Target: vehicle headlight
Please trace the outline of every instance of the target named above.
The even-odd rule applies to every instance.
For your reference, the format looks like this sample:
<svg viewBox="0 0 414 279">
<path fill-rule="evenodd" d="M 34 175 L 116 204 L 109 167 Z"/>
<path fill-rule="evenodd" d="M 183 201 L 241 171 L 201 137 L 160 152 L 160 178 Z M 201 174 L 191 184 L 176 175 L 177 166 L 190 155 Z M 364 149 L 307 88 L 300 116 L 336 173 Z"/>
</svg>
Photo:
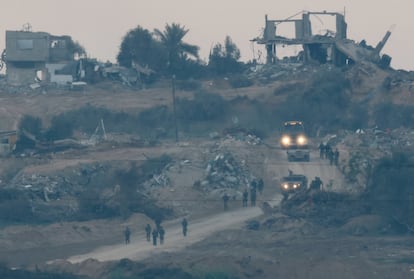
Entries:
<svg viewBox="0 0 414 279">
<path fill-rule="evenodd" d="M 289 188 L 288 183 L 287 185 L 286 183 L 282 185 L 283 189 L 287 190 Z"/>
<path fill-rule="evenodd" d="M 293 184 L 293 188 L 295 189 L 299 186 L 297 184 Z"/>
<path fill-rule="evenodd" d="M 286 146 L 290 145 L 291 141 L 291 138 L 288 136 L 283 136 L 281 140 L 282 145 Z"/>
<path fill-rule="evenodd" d="M 301 145 L 305 145 L 307 142 L 307 140 L 305 136 L 301 135 L 297 137 L 297 144 Z"/>
</svg>

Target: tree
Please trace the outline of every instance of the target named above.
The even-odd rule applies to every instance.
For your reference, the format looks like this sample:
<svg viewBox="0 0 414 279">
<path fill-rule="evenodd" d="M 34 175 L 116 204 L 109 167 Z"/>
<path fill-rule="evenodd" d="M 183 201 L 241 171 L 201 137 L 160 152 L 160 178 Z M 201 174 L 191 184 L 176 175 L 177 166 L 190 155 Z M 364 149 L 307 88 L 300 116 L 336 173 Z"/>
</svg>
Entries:
<svg viewBox="0 0 414 279">
<path fill-rule="evenodd" d="M 141 27 L 142 26 L 137 26 L 137 27 L 129 31 L 123 38 L 117 58 L 118 63 L 122 66 L 130 68 L 134 62 L 142 66 L 147 66 L 152 69 L 157 71 L 161 69 L 165 64 L 167 59 L 160 43 L 154 39 L 152 34 L 148 30 Z"/>
<path fill-rule="evenodd" d="M 71 53 L 73 57 L 80 57 L 86 55 L 86 52 L 84 47 L 78 42 L 73 40 L 71 37 L 67 36 L 68 39 L 67 44 L 68 44 L 67 47 L 70 52 Z"/>
<path fill-rule="evenodd" d="M 220 75 L 230 73 L 239 73 L 243 70 L 242 64 L 238 61 L 240 58 L 240 50 L 235 44 L 230 37 L 231 36 L 226 36 L 224 46 L 219 43 L 215 44 L 209 56 L 209 62 L 208 66 L 211 72 L 215 73 Z"/>
<path fill-rule="evenodd" d="M 183 69 L 190 58 L 188 57 L 198 58 L 199 47 L 194 45 L 183 42 L 183 39 L 189 30 L 179 24 L 174 23 L 170 24 L 166 24 L 164 32 L 158 29 L 154 29 L 154 35 L 158 38 L 165 49 L 167 54 L 167 72 L 170 74 L 177 74 L 177 72 Z"/>
<path fill-rule="evenodd" d="M 31 116 L 29 115 L 24 115 L 20 121 L 19 124 L 18 128 L 20 136 L 17 145 L 18 149 L 32 148 L 35 146 L 35 142 L 32 136 L 38 140 L 42 139 L 42 121 L 40 118 Z"/>
</svg>

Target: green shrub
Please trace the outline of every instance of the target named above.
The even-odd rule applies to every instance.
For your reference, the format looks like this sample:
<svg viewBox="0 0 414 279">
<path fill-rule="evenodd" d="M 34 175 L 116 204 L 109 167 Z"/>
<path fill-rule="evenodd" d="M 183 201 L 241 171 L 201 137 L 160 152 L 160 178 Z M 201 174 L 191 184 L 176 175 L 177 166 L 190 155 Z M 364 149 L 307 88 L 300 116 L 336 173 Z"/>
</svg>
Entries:
<svg viewBox="0 0 414 279">
<path fill-rule="evenodd" d="M 57 116 L 52 118 L 51 124 L 49 128 L 46 132 L 45 137 L 47 140 L 51 141 L 69 138 L 72 137 L 74 130 L 74 125 L 73 121 L 69 118 L 62 116 Z"/>
<path fill-rule="evenodd" d="M 33 148 L 35 146 L 35 142 L 30 136 L 26 135 L 26 131 L 27 132 L 34 136 L 36 139 L 41 140 L 42 138 L 42 122 L 40 118 L 31 116 L 29 115 L 25 115 L 20 121 L 18 126 L 19 136 L 18 141 L 16 144 L 16 148 L 17 150 L 21 150 L 29 148 Z"/>
<path fill-rule="evenodd" d="M 13 223 L 32 223 L 33 219 L 33 215 L 31 210 L 30 203 L 29 199 L 25 196 L 23 192 L 17 190 L 11 189 L 2 189 L 0 192 L 0 222 L 4 224 Z"/>
<path fill-rule="evenodd" d="M 242 88 L 251 86 L 254 84 L 252 80 L 247 77 L 243 75 L 237 75 L 229 78 L 229 82 L 233 89 L 234 88 Z"/>
<path fill-rule="evenodd" d="M 191 79 L 187 80 L 185 80 L 177 81 L 177 89 L 185 91 L 193 91 L 197 90 L 201 88 L 201 82 L 197 80 Z"/>
<path fill-rule="evenodd" d="M 414 190 L 412 182 L 414 179 L 414 151 L 393 151 L 392 156 L 383 158 L 375 165 L 370 177 L 370 182 L 366 191 L 366 199 L 370 201 L 372 207 L 376 212 L 391 218 L 410 227 L 414 227 Z"/>
<path fill-rule="evenodd" d="M 227 103 L 220 95 L 202 92 L 199 92 L 194 95 L 194 100 L 182 99 L 177 99 L 177 117 L 182 123 L 186 122 L 199 121 L 209 121 L 221 118 L 226 114 Z"/>
<path fill-rule="evenodd" d="M 398 105 L 390 103 L 383 103 L 376 107 L 374 111 L 374 118 L 375 122 L 379 127 L 383 129 L 388 128 L 393 129 L 401 127 L 414 128 L 414 107 L 405 105 Z"/>
</svg>

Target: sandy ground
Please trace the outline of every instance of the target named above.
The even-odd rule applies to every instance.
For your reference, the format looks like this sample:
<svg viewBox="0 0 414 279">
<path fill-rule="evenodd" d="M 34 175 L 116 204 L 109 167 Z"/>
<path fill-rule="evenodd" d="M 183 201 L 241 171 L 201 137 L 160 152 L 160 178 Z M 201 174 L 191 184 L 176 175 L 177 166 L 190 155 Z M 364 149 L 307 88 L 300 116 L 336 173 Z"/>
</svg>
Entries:
<svg viewBox="0 0 414 279">
<path fill-rule="evenodd" d="M 177 205 L 185 216 L 189 216 L 189 235 L 184 238 L 181 233 L 180 218 L 165 222 L 166 234 L 165 244 L 154 247 L 144 239 L 143 226 L 151 220 L 141 215 L 135 215 L 127 220 L 97 220 L 86 222 L 66 222 L 44 226 L 14 226 L 0 229 L 0 260 L 16 267 L 31 266 L 48 262 L 56 265 L 73 263 L 72 271 L 93 276 L 95 270 L 82 261 L 89 259 L 108 261 L 129 258 L 149 265 L 182 266 L 191 269 L 213 266 L 220 270 L 234 269 L 240 271 L 244 278 L 414 278 L 414 242 L 410 236 L 383 236 L 369 226 L 374 222 L 368 218 L 361 218 L 355 226 L 367 227 L 365 235 L 352 235 L 353 228 L 340 228 L 336 231 L 315 227 L 302 221 L 275 214 L 278 226 L 254 231 L 246 230 L 245 221 L 252 219 L 264 221 L 271 217 L 264 215 L 261 206 L 242 208 L 239 201 L 230 204 L 229 212 L 223 212 L 222 203 L 219 199 L 211 205 L 203 202 Z M 106 107 L 116 110 L 133 110 L 147 108 L 157 104 L 167 104 L 171 102 L 169 90 L 147 90 L 140 92 L 125 92 L 119 93 L 115 87 L 112 93 L 107 90 L 89 92 L 73 92 L 66 94 L 28 94 L 25 98 L 1 95 L 0 124 L 15 127 L 20 117 L 25 114 L 49 117 L 58 113 L 79 107 L 80 103 Z M 288 174 L 288 170 L 307 175 L 309 179 L 318 176 L 335 191 L 348 191 L 348 187 L 337 168 L 320 159 L 316 150 L 311 153 L 311 162 L 287 162 L 286 155 L 281 149 L 262 146 L 248 147 L 242 144 L 232 143 L 228 147 L 251 163 L 251 167 L 264 177 L 266 188 L 263 196 L 259 196 L 258 205 L 269 202 L 277 208 L 280 198 L 277 183 L 281 177 Z M 110 160 L 144 160 L 147 156 L 154 157 L 166 153 L 182 160 L 190 158 L 202 162 L 201 158 L 193 158 L 194 154 L 208 146 L 198 143 L 168 143 L 152 148 L 117 148 L 74 154 L 56 154 L 51 158 L 24 169 L 26 173 L 49 173 L 83 163 Z M 160 193 L 160 197 L 187 193 L 195 177 L 202 172 L 202 166 L 194 166 L 192 170 L 185 170 L 188 176 L 173 173 L 179 183 Z M 270 87 L 257 90 L 253 88 L 222 91 L 227 98 L 246 95 L 257 98 L 264 98 L 265 92 L 273 92 Z M 126 225 L 133 227 L 131 244 L 124 245 L 122 231 Z M 113 94 L 119 94 L 119 102 L 113 103 Z M 185 91 L 177 94 L 186 95 Z"/>
<path fill-rule="evenodd" d="M 196 220 L 190 220 L 191 224 L 188 237 L 183 238 L 181 230 L 180 219 L 164 224 L 168 235 L 168 240 L 164 245 L 159 246 L 155 249 L 146 243 L 144 239 L 144 235 L 138 235 L 139 240 L 134 242 L 129 245 L 118 245 L 100 248 L 87 254 L 72 256 L 68 260 L 73 263 L 79 262 L 91 258 L 101 261 L 118 260 L 124 258 L 129 258 L 133 260 L 139 260 L 151 256 L 155 253 L 177 251 L 202 240 L 216 232 L 228 229 L 240 229 L 244 222 L 250 219 L 261 216 L 263 212 L 259 206 L 256 207 L 242 208 Z M 301 163 L 293 163 L 285 164 L 284 152 L 279 149 L 273 151 L 276 156 L 271 158 L 266 158 L 266 165 L 272 174 L 285 175 L 290 169 L 297 173 L 303 173 L 309 177 L 320 176 L 325 181 L 332 181 L 336 189 L 341 189 L 343 180 L 335 166 L 330 166 L 328 163 L 317 158 L 311 162 Z M 280 204 L 281 198 L 281 194 L 273 194 L 273 196 L 260 196 L 257 204 L 260 205 L 266 202 L 272 207 L 276 207 Z M 272 176 L 276 186 L 279 176 Z M 273 192 L 278 192 L 275 188 Z"/>
</svg>

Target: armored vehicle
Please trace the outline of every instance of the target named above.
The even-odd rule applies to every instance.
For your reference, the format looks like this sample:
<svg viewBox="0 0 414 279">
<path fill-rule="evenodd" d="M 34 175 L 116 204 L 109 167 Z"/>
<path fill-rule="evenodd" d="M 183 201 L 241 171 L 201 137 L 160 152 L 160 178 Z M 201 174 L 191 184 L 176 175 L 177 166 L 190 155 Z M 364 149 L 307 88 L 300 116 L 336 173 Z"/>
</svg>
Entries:
<svg viewBox="0 0 414 279">
<path fill-rule="evenodd" d="M 289 194 L 293 194 L 299 192 L 306 191 L 308 186 L 308 181 L 306 176 L 301 174 L 294 174 L 290 173 L 289 175 L 282 178 L 280 184 L 281 193 L 285 199 L 288 198 Z"/>
<path fill-rule="evenodd" d="M 304 126 L 302 121 L 288 121 L 285 122 L 282 130 L 282 134 L 280 140 L 280 144 L 282 148 L 286 150 L 288 161 L 295 161 L 299 160 L 304 161 L 310 161 L 310 152 L 308 143 L 308 139 L 306 135 Z"/>
</svg>

